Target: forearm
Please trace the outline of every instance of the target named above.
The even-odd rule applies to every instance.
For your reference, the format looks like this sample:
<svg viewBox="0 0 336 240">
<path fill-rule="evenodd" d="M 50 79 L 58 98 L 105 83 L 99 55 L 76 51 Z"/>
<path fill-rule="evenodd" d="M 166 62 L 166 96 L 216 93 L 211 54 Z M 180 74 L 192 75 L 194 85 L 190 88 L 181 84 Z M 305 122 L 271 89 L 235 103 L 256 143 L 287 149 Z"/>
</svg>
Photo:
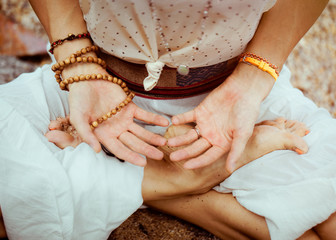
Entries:
<svg viewBox="0 0 336 240">
<path fill-rule="evenodd" d="M 248 45 L 246 51 L 254 53 L 267 59 L 272 63 L 277 65 L 281 69 L 288 56 L 298 42 L 309 29 L 320 15 L 328 2 L 328 0 L 278 0 L 274 7 L 264 14 L 261 20 L 257 30 L 253 38 Z"/>
<path fill-rule="evenodd" d="M 67 37 L 69 33 L 78 34 L 87 32 L 87 28 L 83 16 L 78 0 L 46 0 L 42 1 L 36 0 L 29 0 L 34 10 L 47 33 L 50 41 L 51 42 Z M 59 60 L 63 59 L 75 51 L 87 46 L 91 45 L 91 41 L 88 39 L 83 39 L 79 40 L 74 40 L 70 42 L 67 42 L 55 48 L 54 54 L 56 59 Z"/>
<path fill-rule="evenodd" d="M 326 0 L 278 0 L 274 7 L 267 12 L 263 14 L 262 18 L 258 26 L 257 31 L 245 50 L 247 52 L 253 53 L 267 59 L 271 63 L 277 65 L 280 71 L 288 56 L 298 42 L 313 24 L 322 12 L 328 1 Z M 241 94 L 248 92 L 255 101 L 259 102 L 266 98 L 274 85 L 274 78 L 269 74 L 262 71 L 256 67 L 241 63 L 237 67 L 233 75 L 235 83 L 242 89 Z"/>
</svg>

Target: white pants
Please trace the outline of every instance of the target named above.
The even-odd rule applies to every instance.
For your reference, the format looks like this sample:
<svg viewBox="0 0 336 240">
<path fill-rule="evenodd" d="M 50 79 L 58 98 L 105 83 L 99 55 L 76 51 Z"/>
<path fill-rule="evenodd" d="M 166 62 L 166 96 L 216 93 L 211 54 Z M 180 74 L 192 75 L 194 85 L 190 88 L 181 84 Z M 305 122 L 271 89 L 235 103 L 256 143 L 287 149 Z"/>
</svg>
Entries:
<svg viewBox="0 0 336 240">
<path fill-rule="evenodd" d="M 0 202 L 10 239 L 106 239 L 112 230 L 117 227 L 142 204 L 141 185 L 143 169 L 107 156 L 103 153 L 96 154 L 87 144 L 82 143 L 75 149 L 71 147 L 61 150 L 44 137 L 50 120 L 68 114 L 67 92 L 60 91 L 48 64 L 32 73 L 22 75 L 11 83 L 0 86 Z M 289 83 L 290 74 L 286 66 L 281 73 L 271 93 L 262 104 L 258 121 L 280 117 L 304 121 L 311 131 L 305 138 L 310 148 L 307 154 L 299 155 L 294 152 L 285 150 L 272 152 L 242 167 L 215 189 L 221 192 L 231 192 L 244 207 L 266 218 L 272 239 L 295 239 L 312 227 L 328 218 L 336 209 L 336 122 L 326 110 L 317 107 L 298 90 L 293 88 Z M 200 96 L 176 100 L 155 100 L 135 97 L 134 101 L 137 105 L 147 110 L 164 115 L 169 118 L 173 115 L 185 112 L 195 107 L 207 94 Z M 145 127 L 154 132 L 163 133 L 166 129 L 149 125 Z"/>
</svg>

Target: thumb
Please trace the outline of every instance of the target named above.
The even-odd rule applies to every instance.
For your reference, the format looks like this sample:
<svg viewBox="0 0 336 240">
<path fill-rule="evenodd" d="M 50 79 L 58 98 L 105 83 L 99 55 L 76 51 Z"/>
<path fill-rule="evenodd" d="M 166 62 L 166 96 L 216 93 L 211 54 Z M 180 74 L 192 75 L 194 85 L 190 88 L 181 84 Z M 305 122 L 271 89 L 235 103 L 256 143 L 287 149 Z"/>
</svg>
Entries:
<svg viewBox="0 0 336 240">
<path fill-rule="evenodd" d="M 226 161 L 226 169 L 230 174 L 238 168 L 237 163 L 245 149 L 245 147 L 249 138 L 250 137 L 235 137 L 232 141 L 232 143 L 231 148 Z"/>
<path fill-rule="evenodd" d="M 195 112 L 194 110 L 190 110 L 190 111 L 180 114 L 176 115 L 172 117 L 172 122 L 174 125 L 178 125 L 187 123 L 194 122 L 196 119 Z"/>
</svg>

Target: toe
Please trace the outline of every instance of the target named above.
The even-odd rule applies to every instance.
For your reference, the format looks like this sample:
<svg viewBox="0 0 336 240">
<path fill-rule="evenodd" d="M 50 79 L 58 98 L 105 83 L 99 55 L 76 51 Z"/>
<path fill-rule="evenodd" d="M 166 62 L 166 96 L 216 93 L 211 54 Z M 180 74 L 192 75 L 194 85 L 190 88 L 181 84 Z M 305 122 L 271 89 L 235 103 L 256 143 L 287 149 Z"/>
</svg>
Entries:
<svg viewBox="0 0 336 240">
<path fill-rule="evenodd" d="M 279 124 L 284 124 L 288 121 L 284 118 L 282 117 L 280 117 L 274 120 L 274 121 L 278 123 Z"/>
<path fill-rule="evenodd" d="M 62 149 L 63 149 L 69 146 L 75 147 L 80 143 L 78 140 L 78 138 L 75 138 L 68 133 L 62 131 L 56 130 L 46 133 L 45 137 L 46 136 L 49 142 L 52 142 L 57 146 Z"/>
<path fill-rule="evenodd" d="M 292 121 L 288 121 L 288 123 L 286 125 L 286 130 L 292 133 L 293 134 L 297 135 L 301 137 L 302 137 L 308 134 L 309 133 L 309 129 L 308 128 L 304 123 L 298 121 L 290 120 Z"/>
<path fill-rule="evenodd" d="M 308 146 L 307 144 L 302 137 L 298 136 L 299 135 L 292 134 L 288 133 L 290 134 L 287 134 L 287 139 L 285 142 L 285 148 L 288 150 L 292 150 L 296 152 L 301 155 L 308 152 Z"/>
</svg>

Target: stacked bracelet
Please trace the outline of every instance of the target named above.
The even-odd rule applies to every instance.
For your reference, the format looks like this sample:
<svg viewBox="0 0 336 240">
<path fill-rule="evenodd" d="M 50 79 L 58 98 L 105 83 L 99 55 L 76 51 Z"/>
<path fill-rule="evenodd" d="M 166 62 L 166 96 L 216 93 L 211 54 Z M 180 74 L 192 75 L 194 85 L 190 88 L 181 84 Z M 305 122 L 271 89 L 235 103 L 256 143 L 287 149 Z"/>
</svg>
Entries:
<svg viewBox="0 0 336 240">
<path fill-rule="evenodd" d="M 120 112 L 122 108 L 124 108 L 127 104 L 131 102 L 134 97 L 135 96 L 133 92 L 129 92 L 125 100 L 123 101 L 116 107 L 101 117 L 94 121 L 90 124 L 91 129 L 95 129 L 100 124 L 107 120 L 107 119 L 112 117 L 112 116 L 117 114 L 117 112 Z"/>
<path fill-rule="evenodd" d="M 134 97 L 134 93 L 130 92 L 125 82 L 119 79 L 108 74 L 90 74 L 70 77 L 62 81 L 61 75 L 62 71 L 67 67 L 72 64 L 77 63 L 93 63 L 101 65 L 104 68 L 106 68 L 106 64 L 105 61 L 97 57 L 91 57 L 81 56 L 91 51 L 97 51 L 98 47 L 94 46 L 90 46 L 82 49 L 76 52 L 69 57 L 62 61 L 58 62 L 52 66 L 52 70 L 55 72 L 55 76 L 56 80 L 59 84 L 60 88 L 63 90 L 68 90 L 68 85 L 76 82 L 90 80 L 105 80 L 118 85 L 122 88 L 126 95 L 125 101 L 123 101 L 116 107 L 95 121 L 91 122 L 90 125 L 91 129 L 95 129 L 100 124 L 105 121 L 109 118 L 116 114 L 129 103 L 131 102 Z"/>
<path fill-rule="evenodd" d="M 266 59 L 251 53 L 245 53 L 241 55 L 240 58 L 239 62 L 242 62 L 247 64 L 256 66 L 260 69 L 268 73 L 269 73 L 276 81 L 279 75 L 278 68 L 276 65 L 272 64 L 266 60 Z"/>
<path fill-rule="evenodd" d="M 71 77 L 66 79 L 59 82 L 60 88 L 63 90 L 67 90 L 67 86 L 75 82 L 91 80 L 104 80 L 117 84 L 126 92 L 128 92 L 129 91 L 125 82 L 122 81 L 122 80 L 107 74 L 104 75 L 100 74 L 86 74 L 88 75 L 83 75 Z"/>
<path fill-rule="evenodd" d="M 68 34 L 68 38 L 67 36 L 66 38 L 57 40 L 51 43 L 51 49 L 50 47 L 49 51 L 52 55 L 54 51 L 54 48 L 62 44 L 66 41 L 70 41 L 76 39 L 87 38 L 91 39 L 90 33 L 89 32 L 85 32 L 87 33 L 84 33 L 76 35 L 72 34 Z"/>
</svg>

